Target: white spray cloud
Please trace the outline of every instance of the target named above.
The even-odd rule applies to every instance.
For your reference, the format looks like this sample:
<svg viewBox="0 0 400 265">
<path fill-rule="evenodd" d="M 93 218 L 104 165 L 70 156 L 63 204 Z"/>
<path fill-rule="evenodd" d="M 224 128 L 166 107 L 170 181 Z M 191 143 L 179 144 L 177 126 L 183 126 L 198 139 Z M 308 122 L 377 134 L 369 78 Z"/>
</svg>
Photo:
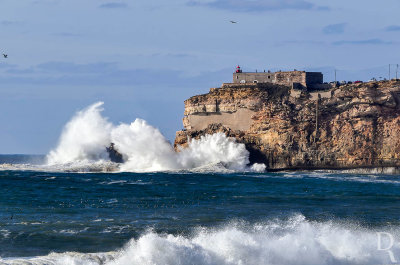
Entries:
<svg viewBox="0 0 400 265">
<path fill-rule="evenodd" d="M 147 122 L 141 119 L 137 119 L 129 125 L 123 123 L 111 132 L 111 137 L 117 150 L 124 155 L 126 162 L 121 167 L 121 171 L 154 171 L 173 170 L 180 169 L 180 167 L 176 160 L 176 154 L 173 148 L 170 144 L 160 132 L 159 130 L 147 124 Z"/>
<path fill-rule="evenodd" d="M 177 170 L 187 170 L 219 163 L 228 169 L 237 170 L 245 170 L 249 160 L 249 153 L 243 144 L 236 143 L 235 139 L 226 137 L 223 133 L 203 136 L 198 140 L 193 139 L 189 143 L 188 147 L 177 152 L 157 128 L 150 125 L 142 119 L 137 119 L 130 124 L 121 124 L 115 127 L 101 115 L 103 102 L 98 102 L 79 112 L 66 125 L 60 138 L 59 146 L 48 154 L 48 165 L 56 165 L 74 163 L 82 167 L 82 161 L 88 163 L 97 163 L 104 160 L 108 160 L 106 149 L 111 143 L 115 143 L 115 147 L 123 156 L 125 162 L 119 166 L 121 171 L 138 172 Z M 263 169 L 261 165 L 256 169 Z"/>
<path fill-rule="evenodd" d="M 227 138 L 223 133 L 215 133 L 217 134 L 203 136 L 198 140 L 192 139 L 189 144 L 189 148 L 182 149 L 178 156 L 178 160 L 182 167 L 187 169 L 199 167 L 208 164 L 212 164 L 220 162 L 224 163 L 228 168 L 236 170 L 243 170 L 249 162 L 249 153 L 243 144 L 239 144 L 231 138 Z"/>
<path fill-rule="evenodd" d="M 103 102 L 98 102 L 83 110 L 78 112 L 66 125 L 60 138 L 59 144 L 56 149 L 52 150 L 47 157 L 49 164 L 55 164 L 70 163 L 75 161 L 98 160 L 107 158 L 107 154 L 105 148 L 110 145 L 110 137 L 109 133 L 112 128 L 112 124 L 107 121 L 107 119 L 101 116 Z"/>
</svg>

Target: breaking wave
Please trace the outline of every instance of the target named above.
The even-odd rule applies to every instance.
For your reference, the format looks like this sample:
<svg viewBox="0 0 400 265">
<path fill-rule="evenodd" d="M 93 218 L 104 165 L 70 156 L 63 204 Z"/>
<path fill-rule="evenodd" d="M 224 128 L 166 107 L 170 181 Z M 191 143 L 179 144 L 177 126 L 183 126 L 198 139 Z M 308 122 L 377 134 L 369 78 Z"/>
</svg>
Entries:
<svg viewBox="0 0 400 265">
<path fill-rule="evenodd" d="M 56 149 L 51 151 L 48 156 L 48 163 L 52 165 L 57 164 L 65 164 L 77 161 L 94 160 L 106 160 L 108 156 L 105 148 L 110 144 L 110 131 L 112 128 L 112 124 L 107 121 L 107 119 L 101 116 L 102 107 L 103 103 L 101 101 L 90 106 L 86 109 L 77 113 L 65 126 L 60 138 L 58 146 Z"/>
<path fill-rule="evenodd" d="M 54 253 L 41 257 L 0 259 L 0 264 L 58 264 L 123 265 L 128 264 L 137 265 L 173 265 L 177 264 L 216 265 L 282 265 L 305 264 L 310 265 L 367 264 L 392 264 L 391 256 L 395 259 L 400 256 L 400 247 L 396 244 L 390 249 L 391 255 L 386 251 L 378 250 L 377 245 L 378 240 L 377 231 L 371 230 L 354 225 L 349 225 L 330 222 L 311 222 L 306 220 L 304 216 L 298 215 L 286 221 L 278 220 L 250 225 L 241 223 L 234 223 L 216 229 L 204 228 L 199 228 L 190 236 L 166 234 L 158 234 L 153 231 L 148 231 L 137 239 L 133 239 L 118 251 L 104 253 L 86 254 L 74 252 L 60 253 Z M 382 248 L 386 248 L 390 242 L 381 237 Z M 391 230 L 391 234 L 396 240 L 399 235 L 399 230 Z"/>
<path fill-rule="evenodd" d="M 137 119 L 130 124 L 122 124 L 115 126 L 101 115 L 103 102 L 97 102 L 76 114 L 66 125 L 61 135 L 58 146 L 47 155 L 48 165 L 54 168 L 60 167 L 73 168 L 77 166 L 80 170 L 85 165 L 101 164 L 110 160 L 106 149 L 112 143 L 123 157 L 124 163 L 115 165 L 118 171 L 139 172 L 189 170 L 200 168 L 212 170 L 222 165 L 225 170 L 242 171 L 246 170 L 259 171 L 265 171 L 265 165 L 261 164 L 254 165 L 250 168 L 246 167 L 249 163 L 249 153 L 243 144 L 236 143 L 234 139 L 227 137 L 221 133 L 206 135 L 197 140 L 193 139 L 189 142 L 188 147 L 176 152 L 173 147 L 158 129 L 148 124 L 145 120 Z M 108 164 L 107 168 L 111 168 Z"/>
</svg>

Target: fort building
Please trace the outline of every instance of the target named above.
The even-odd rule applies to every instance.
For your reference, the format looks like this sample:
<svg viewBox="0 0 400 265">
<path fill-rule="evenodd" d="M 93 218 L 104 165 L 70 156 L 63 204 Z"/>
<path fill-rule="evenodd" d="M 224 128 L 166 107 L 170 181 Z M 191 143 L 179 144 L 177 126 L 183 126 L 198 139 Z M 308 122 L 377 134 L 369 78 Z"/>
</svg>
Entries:
<svg viewBox="0 0 400 265">
<path fill-rule="evenodd" d="M 254 83 L 271 83 L 273 84 L 289 86 L 295 89 L 300 89 L 315 90 L 326 89 L 331 86 L 323 83 L 323 74 L 320 72 L 312 72 L 300 71 L 294 70 L 294 71 L 264 72 L 243 72 L 239 65 L 238 67 L 237 65 L 235 73 L 233 73 L 233 83 L 239 84 Z"/>
</svg>

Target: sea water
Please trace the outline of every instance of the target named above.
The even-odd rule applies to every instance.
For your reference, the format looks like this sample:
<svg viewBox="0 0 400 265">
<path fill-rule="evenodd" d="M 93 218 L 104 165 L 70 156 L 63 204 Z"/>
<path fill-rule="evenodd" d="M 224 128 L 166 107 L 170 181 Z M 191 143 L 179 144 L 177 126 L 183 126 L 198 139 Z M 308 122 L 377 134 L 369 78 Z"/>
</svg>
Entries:
<svg viewBox="0 0 400 265">
<path fill-rule="evenodd" d="M 391 249 L 394 256 L 400 258 L 400 202 L 400 180 L 398 176 L 388 175 L 367 175 L 324 172 L 248 173 L 73 173 L 6 170 L 0 172 L 0 264 L 261 264 L 391 264 L 390 256 L 387 251 L 378 250 L 378 232 L 390 233 L 395 241 Z M 382 249 L 387 247 L 390 239 L 386 234 L 381 239 Z"/>
<path fill-rule="evenodd" d="M 307 171 L 268 173 L 264 164 L 249 164 L 249 154 L 244 145 L 219 133 L 190 140 L 187 147 L 176 152 L 159 130 L 139 118 L 130 124 L 114 125 L 101 115 L 102 103 L 98 102 L 75 114 L 65 127 L 55 148 L 47 156 L 0 155 L 0 264 L 141 265 L 260 265 L 319 264 L 395 264 L 400 258 L 400 175 L 346 173 L 338 171 Z M 119 164 L 110 161 L 106 149 L 112 142 L 125 161 Z"/>
</svg>

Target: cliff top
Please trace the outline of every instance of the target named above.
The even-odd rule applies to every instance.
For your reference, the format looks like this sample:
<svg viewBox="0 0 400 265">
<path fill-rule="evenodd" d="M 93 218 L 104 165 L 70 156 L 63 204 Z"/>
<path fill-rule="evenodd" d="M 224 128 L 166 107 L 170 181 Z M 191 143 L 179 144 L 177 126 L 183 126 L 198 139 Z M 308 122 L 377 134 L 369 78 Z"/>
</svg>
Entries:
<svg viewBox="0 0 400 265">
<path fill-rule="evenodd" d="M 193 96 L 186 100 L 184 104 L 196 104 L 204 101 L 205 100 L 211 100 L 215 99 L 220 100 L 228 99 L 232 100 L 249 97 L 262 97 L 268 99 L 281 99 L 286 96 L 291 96 L 295 98 L 310 99 L 315 100 L 319 93 L 321 98 L 344 97 L 358 97 L 360 92 L 369 92 L 376 96 L 385 92 L 395 92 L 400 91 L 400 80 L 392 80 L 390 81 L 378 81 L 365 83 L 349 84 L 333 87 L 331 89 L 316 91 L 310 91 L 293 89 L 287 86 L 268 83 L 247 83 L 243 84 L 225 83 L 219 88 L 211 88 L 209 92 L 210 93 Z"/>
</svg>

